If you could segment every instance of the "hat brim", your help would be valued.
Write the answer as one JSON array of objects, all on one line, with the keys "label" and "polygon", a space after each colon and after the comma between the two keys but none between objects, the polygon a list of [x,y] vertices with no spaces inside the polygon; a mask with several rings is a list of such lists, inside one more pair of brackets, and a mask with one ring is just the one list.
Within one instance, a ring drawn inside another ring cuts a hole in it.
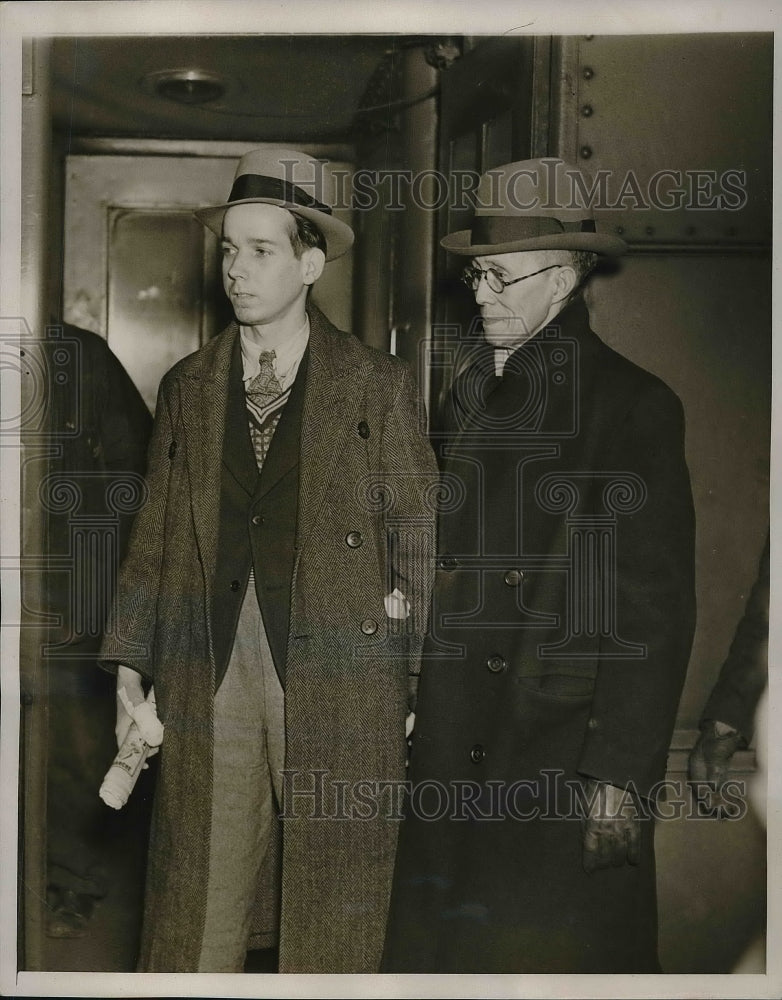
[{"label": "hat brim", "polygon": [[536,250],[564,250],[589,251],[608,256],[618,256],[626,252],[627,244],[620,238],[606,234],[583,232],[565,233],[531,237],[498,244],[471,244],[471,230],[461,230],[446,236],[440,241],[440,245],[449,252],[466,256],[480,256],[494,254]]},{"label": "hat brim", "polygon": [[322,233],[326,242],[326,260],[331,261],[341,256],[350,249],[354,241],[354,234],[350,226],[338,219],[323,212],[280,199],[262,198],[250,198],[198,210],[194,212],[196,218],[219,237],[221,237],[224,216],[227,209],[236,205],[260,203],[273,205],[293,212],[313,222]]}]

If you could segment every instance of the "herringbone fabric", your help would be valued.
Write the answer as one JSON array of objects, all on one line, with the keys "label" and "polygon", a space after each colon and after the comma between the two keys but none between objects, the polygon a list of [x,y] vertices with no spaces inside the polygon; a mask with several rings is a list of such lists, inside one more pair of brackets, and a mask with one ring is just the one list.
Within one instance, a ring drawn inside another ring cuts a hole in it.
[{"label": "herringbone fabric", "polygon": [[274,371],[275,350],[263,352],[259,355],[259,372],[245,386],[250,428],[250,433],[258,468],[261,468],[267,454],[283,408],[290,394],[290,389],[283,392],[282,387]]},{"label": "herringbone fabric", "polygon": [[[279,967],[282,973],[371,973],[379,970],[398,825],[385,792],[370,817],[340,813],[339,789],[348,790],[347,811],[353,808],[353,789],[380,788],[405,779],[408,674],[418,667],[416,652],[425,628],[431,581],[417,562],[387,540],[399,525],[426,523],[434,530],[431,496],[438,470],[420,424],[413,376],[401,360],[366,347],[354,336],[338,331],[310,305],[310,341],[298,456],[299,484],[291,588],[284,594],[270,591],[265,605],[290,607],[285,673],[286,766],[296,791],[292,818],[284,821]],[[116,628],[103,640],[102,661],[127,664],[155,684],[158,712],[167,729],[158,764],[138,971],[191,972],[197,969],[205,920],[212,818],[213,728],[215,702],[214,608],[220,538],[220,505],[231,361],[240,330],[234,325],[176,366],[162,381],[147,475],[148,499],[137,519],[117,589]],[[411,602],[409,657],[391,643],[383,599],[399,566],[399,588]],[[273,484],[267,476],[277,444],[266,457],[264,505],[273,506],[285,475]],[[386,483],[390,509],[373,502],[372,483]],[[277,534],[273,515],[257,528],[265,540]],[[323,781],[323,809],[316,808],[310,792]],[[355,530],[363,543],[352,549],[345,539]]]}]

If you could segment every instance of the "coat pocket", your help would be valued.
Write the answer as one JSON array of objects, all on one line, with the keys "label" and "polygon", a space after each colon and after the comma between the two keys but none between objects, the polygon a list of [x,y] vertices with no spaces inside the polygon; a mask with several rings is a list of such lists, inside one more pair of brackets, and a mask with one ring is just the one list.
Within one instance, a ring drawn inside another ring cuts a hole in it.
[{"label": "coat pocket", "polygon": [[592,697],[594,686],[594,681],[592,677],[582,675],[544,674],[545,675],[523,676],[518,678],[517,683],[521,688],[542,696],[565,700],[576,699],[588,699]]}]

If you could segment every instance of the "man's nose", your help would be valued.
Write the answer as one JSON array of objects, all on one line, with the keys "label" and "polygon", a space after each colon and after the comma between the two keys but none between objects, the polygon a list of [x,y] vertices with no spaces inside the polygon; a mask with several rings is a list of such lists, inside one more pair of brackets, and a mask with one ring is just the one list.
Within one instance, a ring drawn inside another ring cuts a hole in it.
[{"label": "man's nose", "polygon": [[486,272],[482,272],[478,285],[474,293],[476,304],[480,306],[492,302],[496,298],[496,294],[490,288],[486,279]]},{"label": "man's nose", "polygon": [[246,269],[243,255],[238,252],[231,257],[230,256],[227,273],[231,278],[242,276],[246,273]]}]

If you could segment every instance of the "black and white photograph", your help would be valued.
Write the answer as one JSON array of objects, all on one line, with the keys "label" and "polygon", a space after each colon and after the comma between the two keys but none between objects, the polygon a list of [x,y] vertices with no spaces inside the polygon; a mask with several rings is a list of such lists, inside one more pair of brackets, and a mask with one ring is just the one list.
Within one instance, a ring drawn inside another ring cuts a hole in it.
[{"label": "black and white photograph", "polygon": [[452,3],[200,0],[27,1],[0,4],[0,605],[0,852],[0,992],[3,996],[190,997],[781,997],[780,744],[774,726],[778,687],[776,420],[779,210],[775,207],[778,9],[752,2]]}]

